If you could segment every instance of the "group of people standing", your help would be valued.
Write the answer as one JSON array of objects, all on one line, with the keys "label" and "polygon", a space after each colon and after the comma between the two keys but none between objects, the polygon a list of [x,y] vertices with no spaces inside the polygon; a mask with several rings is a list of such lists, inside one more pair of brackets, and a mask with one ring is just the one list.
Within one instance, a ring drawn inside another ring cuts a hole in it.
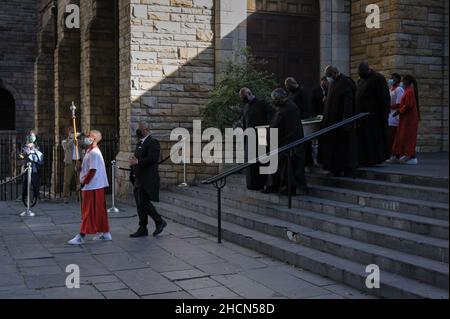
[{"label": "group of people standing", "polygon": [[[273,106],[252,94],[251,90],[245,87],[240,90],[240,96],[245,105],[243,113],[244,128],[266,126],[278,129],[280,148],[304,137],[302,120],[317,115],[323,115],[322,129],[362,113],[370,114],[358,122],[350,124],[321,136],[318,141],[317,161],[330,176],[341,177],[355,177],[355,168],[379,165],[387,161],[391,163],[417,164],[416,149],[418,129],[420,117],[418,86],[414,77],[410,75],[401,76],[396,73],[392,74],[389,81],[381,74],[370,68],[369,63],[363,62],[358,66],[359,80],[356,84],[350,77],[340,73],[337,67],[331,66],[326,67],[324,76],[321,80],[320,86],[313,90],[310,102],[306,98],[305,90],[292,78],[286,78],[285,89],[278,88],[271,93]],[[303,193],[309,193],[305,176],[305,166],[314,166],[312,147],[310,142],[293,149],[290,158],[286,152],[279,155],[279,168],[276,174],[269,176],[260,176],[258,163],[247,170],[247,187],[252,190],[260,190],[266,193],[276,192],[286,194],[290,166],[292,179],[292,195],[298,189]],[[312,107],[308,110],[308,101]]]}]

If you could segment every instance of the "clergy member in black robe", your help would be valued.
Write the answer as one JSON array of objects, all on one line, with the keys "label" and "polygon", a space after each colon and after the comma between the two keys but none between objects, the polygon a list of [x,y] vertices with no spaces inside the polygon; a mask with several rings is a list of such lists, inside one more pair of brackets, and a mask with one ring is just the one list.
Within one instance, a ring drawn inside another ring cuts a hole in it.
[{"label": "clergy member in black robe", "polygon": [[[262,99],[256,98],[248,88],[242,88],[240,91],[240,96],[242,100],[246,104],[243,111],[243,129],[251,128],[255,129],[256,127],[269,125],[275,112],[275,109]],[[266,183],[267,175],[260,174],[260,164],[256,164],[246,169],[246,178],[247,188],[250,190],[263,190]],[[246,142],[246,160],[252,160],[252,158],[248,158],[248,142]]]},{"label": "clergy member in black robe", "polygon": [[[269,128],[278,128],[278,138],[279,148],[301,139],[305,136],[304,135],[299,108],[289,99],[286,91],[282,89],[277,89],[272,92],[273,102],[277,110]],[[303,144],[293,150],[291,160],[292,194],[296,194],[296,188],[300,188],[303,193],[307,193],[308,191],[305,175],[304,164],[305,157]],[[271,182],[264,192],[275,192],[274,186],[277,186],[280,194],[284,195],[288,195],[289,157],[289,152],[284,152],[279,155],[278,172],[271,176]]]},{"label": "clergy member in black robe", "polygon": [[[353,176],[354,170],[357,166],[356,139],[354,125],[349,125],[322,136],[319,140],[319,161],[322,165],[324,170],[330,171],[332,176]],[[330,85],[324,111],[324,118],[322,128],[325,128],[351,117],[355,114],[354,105],[354,98],[356,86],[352,79],[340,73],[336,67],[330,66],[326,68],[327,79]]]},{"label": "clergy member in black robe", "polygon": [[364,62],[359,65],[359,72],[360,78],[356,92],[356,113],[363,113],[367,112],[371,115],[362,119],[357,129],[358,147],[358,157],[359,165],[364,166],[371,166],[383,163],[389,158],[390,149],[389,151],[388,121],[390,109],[390,92],[385,77],[371,69],[370,69],[368,63]]},{"label": "clergy member in black robe", "polygon": [[[311,117],[311,109],[308,96],[309,96],[305,89],[299,85],[295,78],[289,76],[285,81],[285,85],[286,89],[289,93],[289,99],[296,104],[300,111],[300,115],[302,120],[306,119]],[[311,141],[304,143],[305,155],[305,166],[313,166],[314,162],[312,154],[312,142]]]}]

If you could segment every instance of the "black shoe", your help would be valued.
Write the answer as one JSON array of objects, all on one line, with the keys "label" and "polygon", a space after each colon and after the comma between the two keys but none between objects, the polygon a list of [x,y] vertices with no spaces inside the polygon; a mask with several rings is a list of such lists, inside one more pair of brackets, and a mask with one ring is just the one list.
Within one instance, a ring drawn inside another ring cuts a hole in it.
[{"label": "black shoe", "polygon": [[156,236],[160,234],[167,225],[167,223],[163,220],[161,224],[157,225],[155,231],[153,232],[153,236]]},{"label": "black shoe", "polygon": [[135,238],[144,237],[148,236],[148,232],[147,228],[141,227],[137,230],[138,231],[130,235],[130,238]]}]

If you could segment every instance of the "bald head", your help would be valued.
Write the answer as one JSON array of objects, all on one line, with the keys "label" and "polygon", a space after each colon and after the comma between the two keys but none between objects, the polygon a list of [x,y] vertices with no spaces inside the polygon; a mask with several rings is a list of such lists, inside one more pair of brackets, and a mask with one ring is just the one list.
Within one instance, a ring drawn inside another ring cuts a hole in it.
[{"label": "bald head", "polygon": [[245,87],[244,87],[240,89],[239,94],[240,97],[243,102],[244,103],[248,103],[254,99],[254,96],[252,92],[249,88]]},{"label": "bald head", "polygon": [[287,77],[285,81],[285,87],[287,91],[292,91],[296,90],[299,86],[299,85],[295,78],[291,77]]},{"label": "bald head", "polygon": [[370,67],[368,63],[369,62],[363,62],[359,64],[358,70],[359,76],[364,79],[365,78],[366,78],[370,75],[371,71]]}]

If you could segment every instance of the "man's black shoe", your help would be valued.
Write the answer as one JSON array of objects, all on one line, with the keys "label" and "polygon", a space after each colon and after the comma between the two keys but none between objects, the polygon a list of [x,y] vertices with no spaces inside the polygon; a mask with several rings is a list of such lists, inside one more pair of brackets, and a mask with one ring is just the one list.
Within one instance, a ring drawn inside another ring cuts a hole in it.
[{"label": "man's black shoe", "polygon": [[133,238],[144,237],[148,236],[148,232],[147,228],[140,227],[137,231],[137,232],[134,233],[130,235],[130,238]]},{"label": "man's black shoe", "polygon": [[161,224],[157,225],[155,231],[153,232],[153,236],[156,236],[160,234],[167,225],[167,223],[163,220]]}]

